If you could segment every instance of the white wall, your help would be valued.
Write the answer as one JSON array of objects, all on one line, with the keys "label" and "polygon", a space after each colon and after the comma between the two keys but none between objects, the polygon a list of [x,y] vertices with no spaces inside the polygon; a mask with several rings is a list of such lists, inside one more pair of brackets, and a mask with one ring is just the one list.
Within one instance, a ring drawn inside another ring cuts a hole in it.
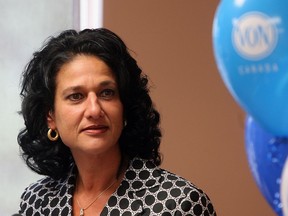
[{"label": "white wall", "polygon": [[19,150],[16,138],[19,131],[23,126],[22,117],[17,114],[20,109],[19,85],[20,75],[24,67],[31,57],[33,52],[39,49],[45,39],[53,34],[57,34],[59,31],[73,27],[73,1],[69,0],[8,0],[0,0],[0,96],[0,189],[0,215],[11,215],[18,211],[20,197],[25,187],[37,179],[42,177],[35,174],[30,171],[19,156]]}]

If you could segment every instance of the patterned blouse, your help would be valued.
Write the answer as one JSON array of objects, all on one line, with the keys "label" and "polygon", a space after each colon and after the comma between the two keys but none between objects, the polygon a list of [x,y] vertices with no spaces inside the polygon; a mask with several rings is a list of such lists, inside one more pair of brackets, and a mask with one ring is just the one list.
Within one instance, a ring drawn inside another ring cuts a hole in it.
[{"label": "patterned blouse", "polygon": [[[124,178],[117,190],[111,196],[102,211],[101,216],[116,216],[120,215],[125,216],[133,216],[137,215],[142,216],[155,215],[170,216],[168,215],[179,216],[185,215],[196,216],[216,216],[216,213],[210,200],[206,194],[200,189],[183,178],[158,167],[151,162],[143,159],[135,158],[130,163],[129,167],[126,171]],[[76,173],[74,169],[67,178],[56,181],[48,177],[44,178],[29,186],[21,196],[21,200],[19,213],[28,216],[54,216],[58,215],[65,216],[72,215],[72,204],[73,192],[75,187]]]}]

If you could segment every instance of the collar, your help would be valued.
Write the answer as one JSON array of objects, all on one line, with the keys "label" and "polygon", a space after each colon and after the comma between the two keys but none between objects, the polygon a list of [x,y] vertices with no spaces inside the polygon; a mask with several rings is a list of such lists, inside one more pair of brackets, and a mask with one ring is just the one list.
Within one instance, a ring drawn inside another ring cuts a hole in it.
[{"label": "collar", "polygon": [[162,170],[151,161],[139,158],[135,158],[130,161],[129,166],[125,173],[124,178],[121,184],[126,181],[128,182],[131,187],[130,188],[131,191],[140,191],[140,190],[152,188],[161,184],[162,180],[161,181],[161,176]]},{"label": "collar", "polygon": [[[128,168],[125,173],[123,180],[118,188],[111,197],[114,196],[123,196],[124,194],[128,195],[131,199],[135,199],[144,195],[148,191],[157,191],[163,179],[161,176],[162,170],[151,161],[139,158],[135,158],[130,160]],[[42,207],[44,212],[48,211],[52,212],[53,210],[58,208],[59,203],[66,203],[60,209],[66,209],[68,213],[72,214],[72,197],[74,192],[75,186],[77,169],[76,166],[73,166],[68,177],[53,183],[55,187],[51,187],[49,193],[46,194],[44,200]],[[140,202],[138,206],[143,206]],[[58,197],[62,197],[61,201]]]}]

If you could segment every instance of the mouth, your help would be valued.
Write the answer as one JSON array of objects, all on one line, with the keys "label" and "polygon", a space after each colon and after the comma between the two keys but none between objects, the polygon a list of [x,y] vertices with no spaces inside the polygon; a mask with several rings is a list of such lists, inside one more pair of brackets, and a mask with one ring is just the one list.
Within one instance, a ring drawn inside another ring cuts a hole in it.
[{"label": "mouth", "polygon": [[90,126],[86,127],[80,131],[90,135],[95,135],[105,133],[109,128],[108,126],[104,125],[92,125]]}]

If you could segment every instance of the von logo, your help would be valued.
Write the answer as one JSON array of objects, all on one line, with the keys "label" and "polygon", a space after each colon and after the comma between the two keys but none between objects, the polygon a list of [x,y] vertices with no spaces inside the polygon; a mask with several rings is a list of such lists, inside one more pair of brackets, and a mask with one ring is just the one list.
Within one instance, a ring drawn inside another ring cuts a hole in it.
[{"label": "von logo", "polygon": [[278,39],[278,34],[276,25],[278,20],[273,19],[262,13],[258,12],[250,12],[243,15],[238,19],[233,21],[232,40],[235,49],[238,54],[244,58],[250,60],[260,60],[270,55],[274,49],[277,43]]}]

